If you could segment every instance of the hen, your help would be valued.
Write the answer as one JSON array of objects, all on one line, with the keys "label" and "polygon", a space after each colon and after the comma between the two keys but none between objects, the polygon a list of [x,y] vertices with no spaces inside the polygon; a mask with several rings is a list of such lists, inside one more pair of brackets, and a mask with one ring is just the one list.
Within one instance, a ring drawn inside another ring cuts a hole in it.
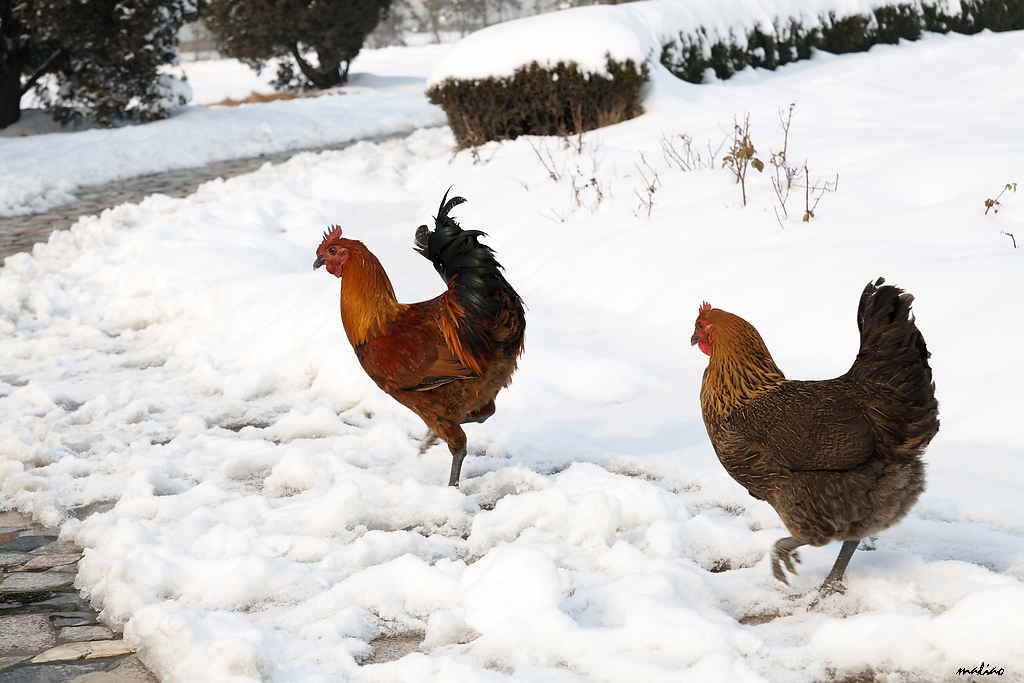
[{"label": "hen", "polygon": [[775,577],[787,583],[782,565],[795,575],[796,549],[803,545],[822,546],[835,539],[844,541],[838,557],[822,587],[823,593],[838,587],[859,540],[895,524],[906,515],[926,486],[921,454],[940,428],[928,349],[911,313],[912,295],[879,280],[866,286],[859,304],[860,351],[850,370],[840,377],[819,381],[788,381],[775,363],[757,330],[742,318],[704,303],[700,308],[691,342],[711,358],[703,376],[700,398],[704,422],[718,458],[730,475],[754,496],[772,505],[792,535],[776,542],[771,563]]},{"label": "hen", "polygon": [[341,316],[345,332],[363,369],[381,389],[418,415],[434,433],[446,442],[453,456],[449,485],[458,486],[467,439],[461,423],[486,421],[495,411],[494,397],[509,384],[524,346],[525,316],[522,300],[505,279],[491,249],[479,243],[480,231],[461,229],[449,215],[452,208],[466,201],[462,196],[448,200],[447,192],[440,205],[433,232],[423,225],[416,232],[415,250],[431,261],[447,285],[447,291],[432,300],[411,304],[398,303],[389,279],[378,259],[360,242],[342,237],[341,227],[335,226],[325,234],[312,268],[324,267],[341,280]]}]

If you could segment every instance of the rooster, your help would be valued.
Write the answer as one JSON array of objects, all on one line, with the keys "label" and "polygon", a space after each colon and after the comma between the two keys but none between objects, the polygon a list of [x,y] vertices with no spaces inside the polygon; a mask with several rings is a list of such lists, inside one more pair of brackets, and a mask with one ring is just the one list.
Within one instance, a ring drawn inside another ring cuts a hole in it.
[{"label": "rooster", "polygon": [[894,525],[906,515],[925,488],[925,473],[921,455],[939,429],[938,412],[927,347],[911,313],[912,295],[879,279],[865,287],[859,305],[860,350],[850,370],[838,378],[818,381],[788,381],[775,363],[757,330],[742,318],[704,303],[700,308],[691,342],[709,357],[700,395],[703,418],[716,454],[728,473],[754,497],[772,504],[791,535],[776,542],[771,560],[774,577],[787,584],[783,566],[795,575],[796,548],[804,545],[821,546],[833,540],[844,541],[837,559],[821,588],[822,595],[841,588],[842,577],[860,539]]},{"label": "rooster", "polygon": [[449,484],[458,487],[467,439],[461,423],[486,421],[495,411],[495,396],[509,384],[524,346],[525,316],[522,300],[505,279],[491,249],[477,241],[484,232],[461,229],[448,213],[466,200],[460,196],[449,199],[445,193],[432,231],[422,224],[415,234],[415,250],[431,261],[449,289],[434,299],[409,305],[398,302],[389,279],[378,259],[360,242],[342,237],[341,227],[333,226],[317,249],[314,270],[324,265],[329,273],[341,279],[341,317],[345,332],[363,369],[381,389],[422,418],[430,430],[446,442],[453,456]]}]

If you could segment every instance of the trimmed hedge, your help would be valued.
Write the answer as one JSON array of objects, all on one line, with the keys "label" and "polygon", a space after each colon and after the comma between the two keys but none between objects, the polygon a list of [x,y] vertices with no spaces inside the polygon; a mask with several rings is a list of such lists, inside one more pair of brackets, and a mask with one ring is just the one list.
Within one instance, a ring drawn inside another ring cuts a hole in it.
[{"label": "trimmed hedge", "polygon": [[949,15],[934,5],[923,4],[919,6],[904,4],[880,7],[868,15],[852,15],[839,18],[833,12],[819,17],[820,25],[806,30],[798,20],[776,20],[769,34],[756,27],[746,35],[746,42],[741,45],[732,32],[726,41],[711,41],[702,27],[693,35],[680,34],[678,39],[663,46],[661,61],[676,77],[694,83],[702,83],[706,69],[712,69],[718,78],[724,80],[748,66],[770,69],[795,61],[809,58],[813,48],[837,54],[864,51],[877,44],[896,44],[900,39],[917,40],[923,32],[974,34],[982,30],[1003,31],[1024,29],[1024,0],[960,0],[961,11],[960,15]]},{"label": "trimmed hedge", "polygon": [[606,76],[581,71],[575,62],[560,62],[548,70],[535,62],[516,70],[511,78],[492,78],[468,80],[447,79],[427,90],[428,100],[444,109],[460,148],[474,147],[490,140],[514,139],[521,135],[571,135],[632,118],[641,113],[640,90],[649,77],[646,62],[638,65],[632,60],[617,62],[608,57]]},{"label": "trimmed hedge", "polygon": [[[575,62],[561,62],[547,69],[535,62],[516,71],[512,77],[465,80],[448,79],[426,91],[430,101],[443,107],[460,148],[474,147],[491,140],[513,139],[521,135],[571,135],[632,118],[641,113],[640,92],[649,75],[647,63],[619,62],[607,58],[607,76],[583,72]],[[810,57],[813,48],[834,53],[862,52],[877,44],[896,44],[900,39],[918,40],[923,32],[976,34],[982,30],[1003,31],[1024,29],[1024,0],[960,0],[961,14],[947,14],[936,5],[922,3],[889,5],[877,8],[870,14],[838,17],[834,12],[818,17],[818,25],[807,29],[797,19],[776,19],[771,30],[753,29],[740,40],[732,32],[727,39],[712,41],[703,27],[691,34],[681,33],[677,39],[663,46],[660,62],[680,79],[700,84],[709,68],[722,80],[749,66],[770,69]]]}]

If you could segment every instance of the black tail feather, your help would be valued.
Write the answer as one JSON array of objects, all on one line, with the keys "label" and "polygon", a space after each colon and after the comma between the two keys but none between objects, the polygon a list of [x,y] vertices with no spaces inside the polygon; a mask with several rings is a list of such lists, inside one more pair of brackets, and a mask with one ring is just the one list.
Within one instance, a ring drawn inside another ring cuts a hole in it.
[{"label": "black tail feather", "polygon": [[892,285],[884,285],[885,280],[881,277],[864,288],[858,310],[858,323],[861,339],[861,346],[858,362],[863,361],[870,366],[870,360],[897,360],[920,366],[930,376],[931,370],[927,360],[930,356],[922,336],[916,325],[912,310],[914,296]]},{"label": "black tail feather", "polygon": [[931,355],[911,310],[914,297],[903,290],[885,283],[884,278],[880,278],[867,285],[862,295],[858,311],[858,322],[861,338],[860,351],[849,373],[862,380],[881,383],[890,387],[908,413],[903,418],[910,432],[915,432],[909,442],[915,444],[913,450],[923,449],[938,430],[938,407],[929,359]]},{"label": "black tail feather", "polygon": [[474,353],[491,353],[494,343],[477,322],[489,321],[511,306],[518,309],[522,318],[522,303],[519,296],[504,278],[501,265],[497,261],[491,248],[480,243],[478,238],[487,235],[481,231],[462,229],[449,214],[452,209],[467,200],[457,195],[449,200],[447,191],[442,200],[436,217],[434,231],[422,224],[416,231],[415,250],[433,263],[434,267],[459,301],[464,311],[459,327],[463,341]]}]

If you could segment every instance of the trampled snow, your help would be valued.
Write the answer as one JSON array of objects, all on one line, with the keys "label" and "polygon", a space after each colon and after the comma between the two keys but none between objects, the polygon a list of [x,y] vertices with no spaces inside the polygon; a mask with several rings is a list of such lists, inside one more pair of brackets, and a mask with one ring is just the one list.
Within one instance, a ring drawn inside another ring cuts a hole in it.
[{"label": "trampled snow", "polygon": [[[444,127],[420,130],[402,139],[300,157],[232,180],[207,183],[186,200],[156,196],[83,219],[31,253],[8,258],[0,274],[0,496],[87,547],[77,584],[163,681],[832,681],[966,680],[955,672],[984,662],[1005,669],[1004,681],[1024,676],[1024,198],[1005,184],[1021,181],[1024,35],[937,36],[840,58],[824,54],[773,72],[747,71],[722,84],[695,86],[675,80],[655,64],[639,118],[570,139],[526,138],[457,153]],[[943,427],[927,453],[928,489],[906,519],[858,550],[847,571],[847,591],[810,604],[839,547],[801,549],[802,562],[790,588],[773,579],[766,554],[786,530],[766,503],[754,500],[718,464],[701,422],[698,393],[706,358],[687,343],[702,299],[750,319],[764,337],[780,367],[793,379],[835,376],[849,368],[857,349],[856,306],[861,289],[880,274],[916,295],[915,312],[931,351]],[[458,491],[444,485],[451,459],[444,445],[426,448],[427,434],[420,420],[386,396],[362,373],[342,332],[337,280],[310,267],[322,233],[332,222],[366,243],[382,260],[402,301],[422,301],[442,291],[435,270],[411,248],[415,226],[430,221],[448,187],[470,200],[454,212],[464,227],[482,230],[529,308],[526,355],[488,423],[468,426],[470,456]],[[801,180],[786,204],[787,218],[769,180],[771,151],[782,150],[779,114],[795,102],[789,136],[789,162],[807,161],[815,217],[804,223],[805,189]],[[748,176],[746,207],[718,146],[747,113],[764,173]],[[379,634],[422,634],[421,650],[394,662],[362,665]],[[110,131],[98,154],[113,154],[121,141],[156,129],[153,162],[175,155],[157,128]],[[252,126],[273,104],[238,113],[232,126]],[[213,134],[199,118],[192,134]]]}]

